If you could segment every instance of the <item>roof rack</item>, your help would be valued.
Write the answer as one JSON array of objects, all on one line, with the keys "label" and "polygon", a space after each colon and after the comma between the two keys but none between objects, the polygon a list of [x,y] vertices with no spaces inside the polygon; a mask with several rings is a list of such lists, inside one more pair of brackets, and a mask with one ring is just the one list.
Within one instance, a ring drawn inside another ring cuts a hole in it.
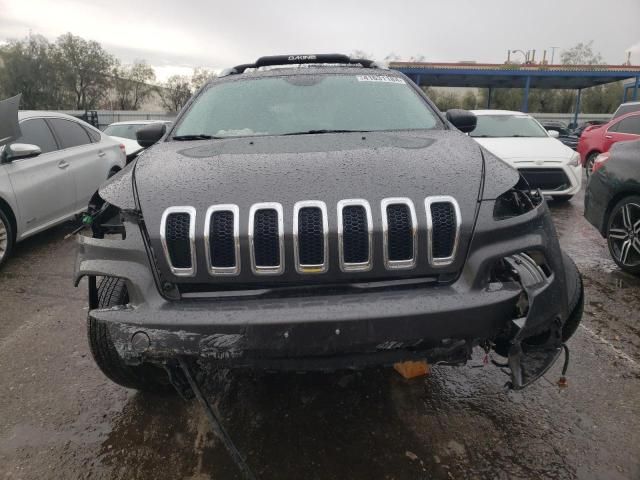
[{"label": "roof rack", "polygon": [[223,76],[243,73],[246,69],[270,66],[311,64],[336,64],[359,65],[365,68],[381,68],[373,60],[363,59],[354,59],[342,54],[315,54],[313,55],[282,55],[261,57],[253,64],[242,64],[226,70],[222,72],[220,76]]}]

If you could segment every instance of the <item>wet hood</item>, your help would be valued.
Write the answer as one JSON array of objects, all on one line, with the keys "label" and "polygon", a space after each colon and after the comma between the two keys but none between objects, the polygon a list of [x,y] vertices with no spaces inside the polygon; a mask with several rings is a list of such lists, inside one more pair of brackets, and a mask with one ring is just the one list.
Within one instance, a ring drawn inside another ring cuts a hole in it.
[{"label": "wet hood", "polygon": [[[479,145],[458,131],[440,131],[394,134],[388,133],[334,134],[246,138],[190,142],[163,142],[149,149],[139,157],[135,170],[136,191],[154,251],[158,253],[160,267],[168,278],[172,277],[163,255],[160,237],[160,223],[163,210],[173,206],[190,206],[196,209],[196,231],[197,273],[193,278],[172,278],[181,282],[212,282],[200,260],[204,257],[203,237],[205,212],[209,206],[219,204],[235,204],[239,206],[242,272],[239,276],[224,281],[255,281],[250,272],[246,243],[249,207],[257,202],[278,202],[284,207],[285,261],[290,266],[279,281],[296,280],[291,242],[293,204],[303,200],[320,200],[325,202],[328,210],[330,243],[337,229],[336,206],[341,199],[365,198],[372,207],[375,251],[381,226],[380,201],[388,197],[408,197],[414,202],[420,230],[425,226],[425,196],[452,195],[459,204],[463,223],[458,257],[463,258],[472,229],[482,182],[483,158]],[[371,271],[357,274],[362,277],[382,278],[389,275],[379,261]],[[410,276],[426,273],[426,257],[415,270],[399,274]],[[463,263],[461,259],[445,270],[459,269]],[[330,262],[337,249],[330,244]],[[417,256],[427,257],[424,249]]]},{"label": "wet hood", "polygon": [[504,159],[538,160],[551,159],[563,159],[570,158],[575,152],[557,139],[549,137],[541,137],[539,138],[475,138],[476,141],[499,158]]}]

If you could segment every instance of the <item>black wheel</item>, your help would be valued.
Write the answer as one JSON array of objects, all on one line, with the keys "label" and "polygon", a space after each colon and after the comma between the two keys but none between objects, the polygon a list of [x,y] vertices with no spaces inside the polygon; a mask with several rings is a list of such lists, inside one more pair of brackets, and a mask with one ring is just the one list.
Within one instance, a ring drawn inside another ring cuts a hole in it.
[{"label": "black wheel", "polygon": [[563,252],[563,260],[568,297],[569,315],[562,328],[562,341],[565,342],[574,335],[581,321],[584,307],[584,290],[581,275],[574,262],[567,254]]},{"label": "black wheel", "polygon": [[[125,364],[116,349],[111,339],[106,325],[89,318],[87,326],[90,349],[96,363],[102,372],[112,381],[122,386],[148,392],[163,392],[172,390],[164,370],[153,365],[130,366]],[[125,305],[128,301],[128,295],[124,280],[113,277],[102,277],[97,288],[98,308],[107,308],[119,305]]]},{"label": "black wheel", "polygon": [[565,203],[570,201],[573,197],[573,195],[559,195],[555,196],[552,196],[553,200],[557,203]]},{"label": "black wheel", "polygon": [[0,208],[0,267],[4,264],[11,254],[13,246],[14,240],[14,234],[11,223],[8,219],[7,215]]},{"label": "black wheel", "polygon": [[613,259],[619,267],[625,271],[636,275],[640,275],[640,196],[633,195],[622,199],[614,206],[609,217],[607,232],[607,238],[609,250]]},{"label": "black wheel", "polygon": [[587,178],[590,176],[595,162],[595,160],[600,153],[598,152],[593,152],[588,155],[586,160],[585,167]]}]

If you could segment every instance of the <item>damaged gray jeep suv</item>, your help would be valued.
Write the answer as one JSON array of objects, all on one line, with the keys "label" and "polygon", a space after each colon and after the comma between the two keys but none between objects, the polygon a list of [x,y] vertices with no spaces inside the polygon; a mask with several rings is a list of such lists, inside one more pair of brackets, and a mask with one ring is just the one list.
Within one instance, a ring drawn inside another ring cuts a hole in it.
[{"label": "damaged gray jeep suv", "polygon": [[266,57],[228,70],[202,88],[180,112],[174,126],[152,125],[138,132],[138,142],[148,148],[130,165],[103,185],[89,207],[93,236],[80,236],[75,281],[88,276],[89,294],[88,335],[93,356],[105,375],[120,385],[149,391],[185,384],[180,365],[301,371],[347,369],[412,360],[458,365],[466,364],[476,346],[503,356],[510,387],[519,390],[541,376],[553,364],[582,319],[583,287],[575,264],[561,251],[546,202],[522,180],[517,172],[464,135],[475,127],[474,115],[459,109],[442,114],[408,77],[365,60],[336,55]]}]

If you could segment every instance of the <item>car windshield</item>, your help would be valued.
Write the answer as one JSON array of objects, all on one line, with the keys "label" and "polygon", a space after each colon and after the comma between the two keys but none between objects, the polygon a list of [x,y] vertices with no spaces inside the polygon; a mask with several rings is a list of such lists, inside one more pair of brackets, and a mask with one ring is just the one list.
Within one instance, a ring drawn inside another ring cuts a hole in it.
[{"label": "car windshield", "polygon": [[234,80],[212,85],[198,97],[182,119],[173,136],[187,139],[206,136],[225,137],[311,133],[324,133],[338,131],[375,131],[431,129],[441,124],[435,114],[424,100],[401,78],[394,75],[378,74],[374,75],[318,74],[303,73],[298,75]]},{"label": "car windshield", "polygon": [[519,115],[477,115],[477,127],[469,134],[473,137],[488,137],[493,138],[516,137],[548,137],[547,132],[531,117]]},{"label": "car windshield", "polygon": [[122,124],[118,125],[111,125],[105,128],[104,133],[107,135],[136,140],[136,132],[140,129],[146,125],[143,124]]}]

